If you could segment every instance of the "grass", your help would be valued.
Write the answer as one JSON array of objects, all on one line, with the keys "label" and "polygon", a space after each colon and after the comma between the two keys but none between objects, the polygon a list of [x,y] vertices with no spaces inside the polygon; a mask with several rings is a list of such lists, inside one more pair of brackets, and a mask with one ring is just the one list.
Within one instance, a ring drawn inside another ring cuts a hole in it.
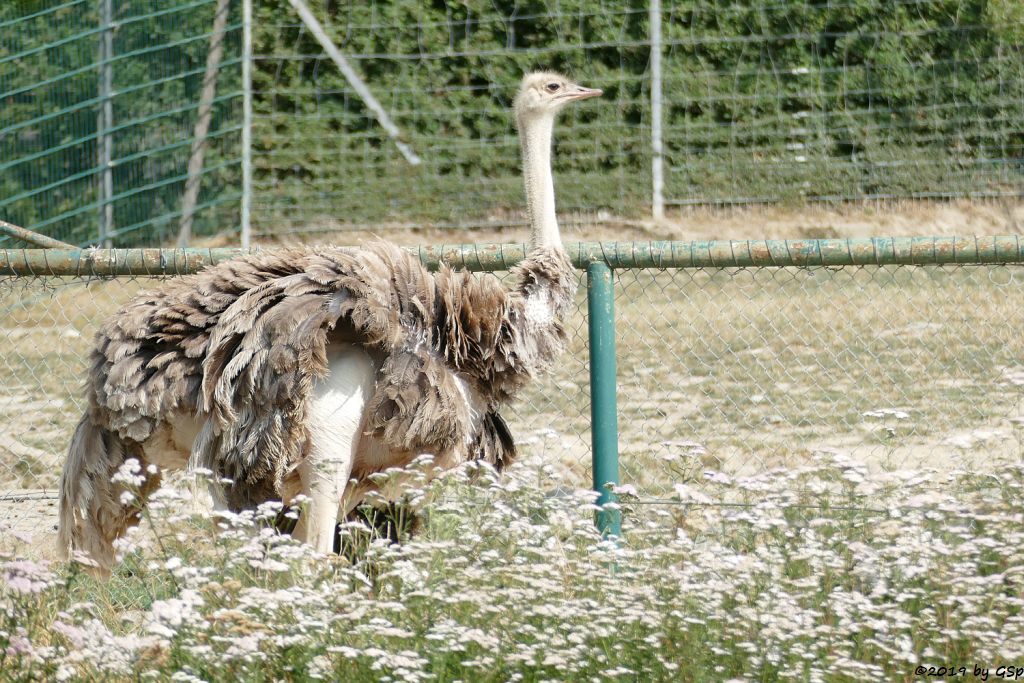
[{"label": "grass", "polygon": [[[1024,275],[1020,267],[794,269],[651,272],[630,270],[621,274],[618,290],[620,421],[627,426],[622,438],[624,467],[639,487],[657,486],[665,467],[650,467],[652,457],[676,460],[686,455],[670,443],[681,440],[698,443],[707,463],[731,472],[753,473],[767,466],[797,465],[819,450],[839,450],[878,467],[935,465],[967,459],[981,467],[989,459],[1020,457],[1021,431],[1010,419],[1021,415],[1021,387],[1012,378],[1024,351],[1024,341],[1011,332],[1024,324],[1022,312],[1012,304]],[[952,445],[953,438],[988,429],[1000,435],[975,452]]]},{"label": "grass", "polygon": [[1006,466],[986,478],[965,472],[877,474],[841,457],[830,456],[803,467],[745,478],[713,476],[701,491],[680,484],[672,506],[645,506],[626,495],[624,538],[605,542],[594,531],[592,495],[584,490],[548,496],[538,484],[559,479],[558,471],[540,457],[528,457],[500,479],[488,472],[464,469],[428,485],[421,477],[404,493],[421,515],[420,532],[398,544],[372,539],[362,527],[348,526],[342,533],[360,549],[352,559],[316,557],[254,515],[217,517],[214,522],[177,512],[188,505],[183,493],[162,496],[146,525],[125,544],[126,560],[109,583],[98,583],[77,569],[16,560],[17,549],[0,559],[0,662],[5,680],[438,681],[653,680],[910,680],[917,666],[1013,663],[1024,659],[1024,556],[1014,550],[1024,542],[1024,466]]}]

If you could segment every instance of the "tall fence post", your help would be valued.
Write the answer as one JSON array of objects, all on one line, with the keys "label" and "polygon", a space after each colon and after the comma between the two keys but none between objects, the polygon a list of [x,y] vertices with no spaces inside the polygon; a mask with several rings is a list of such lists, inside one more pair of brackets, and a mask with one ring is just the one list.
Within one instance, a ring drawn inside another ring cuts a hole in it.
[{"label": "tall fence post", "polygon": [[652,216],[655,221],[661,221],[665,218],[664,200],[663,151],[662,128],[662,93],[661,54],[662,50],[661,35],[661,0],[651,0],[649,7],[650,59],[651,79],[650,89],[651,105],[652,183]]},{"label": "tall fence post", "polygon": [[183,196],[177,243],[179,247],[186,247],[191,239],[195,210],[198,200],[202,178],[205,150],[215,102],[217,81],[223,52],[223,46],[230,8],[230,0],[217,0],[212,31],[198,107]]},{"label": "tall fence post", "polygon": [[250,248],[251,232],[252,177],[252,112],[253,108],[252,71],[253,50],[252,41],[252,0],[243,0],[242,5],[243,14],[242,69],[243,101],[242,150],[241,162],[242,168],[242,192],[240,216],[240,245],[242,249]]},{"label": "tall fence post", "polygon": [[619,484],[615,332],[612,271],[603,261],[593,261],[587,266],[588,321],[589,343],[593,486],[598,495],[597,503],[601,508],[597,515],[596,523],[603,535],[621,535],[621,517],[619,509],[607,509],[605,505],[615,502],[616,497],[609,487]]},{"label": "tall fence post", "polygon": [[110,235],[113,229],[112,137],[110,131],[113,127],[112,90],[113,28],[113,11],[112,0],[102,0],[100,8],[100,21],[101,27],[99,57],[99,106],[97,134],[98,167],[100,171],[99,196],[99,217],[98,244],[105,248],[111,248],[112,242]]}]

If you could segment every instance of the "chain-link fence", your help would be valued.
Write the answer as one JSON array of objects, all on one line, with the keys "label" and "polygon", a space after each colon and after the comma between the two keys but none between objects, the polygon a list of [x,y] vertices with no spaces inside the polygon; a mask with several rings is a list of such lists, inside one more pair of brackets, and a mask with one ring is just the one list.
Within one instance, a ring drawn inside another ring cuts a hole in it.
[{"label": "chain-link fence", "polygon": [[1018,265],[993,266],[949,265],[945,266],[874,266],[761,269],[633,270],[620,272],[618,281],[619,377],[622,462],[625,478],[647,491],[681,481],[702,482],[706,470],[749,475],[771,468],[809,464],[813,453],[833,451],[876,468],[979,468],[1004,458],[1020,459],[1024,429],[1024,336],[1024,313],[1019,305],[1024,269]]},{"label": "chain-link fence", "polygon": [[[679,483],[699,487],[709,472],[738,476],[809,463],[816,453],[832,452],[879,469],[962,467],[977,471],[1024,456],[1024,308],[1019,305],[1024,286],[1023,264],[869,265],[832,266],[629,268],[629,258],[614,260],[618,385],[619,442],[623,483],[634,484],[643,497],[663,498]],[[45,525],[66,446],[83,408],[81,385],[92,336],[100,321],[139,290],[159,285],[157,273],[188,265],[166,257],[132,275],[110,279],[45,273],[76,271],[63,265],[39,269],[37,277],[0,277],[0,367],[7,379],[0,388],[0,419],[5,426],[0,448],[0,519]],[[569,320],[570,350],[554,372],[531,387],[506,415],[522,448],[541,452],[562,472],[564,484],[590,486],[591,435],[585,287]],[[811,254],[825,242],[809,241],[803,246]],[[91,273],[92,265],[83,261],[78,272]]]},{"label": "chain-link fence", "polygon": [[[654,23],[648,6],[603,1],[431,3],[395,0],[354,3],[314,0],[307,3],[328,37],[363,79],[423,163],[411,166],[287,0],[254,0],[252,81],[253,229],[258,233],[412,222],[446,225],[518,223],[523,205],[517,145],[508,109],[522,72],[539,67],[560,69],[607,92],[604,99],[567,111],[557,133],[555,157],[560,208],[645,215],[652,202],[653,112],[659,111],[666,204],[1021,195],[1024,172],[1024,7],[1016,0],[934,0],[716,3],[711,0],[664,0]],[[242,105],[240,0],[70,0],[58,3],[24,0],[0,5],[0,218],[84,245],[105,232],[118,245],[165,242],[179,230],[197,140],[206,140],[199,195],[193,200],[197,233],[232,232],[240,223]],[[203,83],[217,75],[209,132],[201,135]],[[661,82],[661,98],[651,96],[654,76]],[[217,39],[224,51],[210,69]],[[216,23],[220,7],[228,11],[223,26]]]}]

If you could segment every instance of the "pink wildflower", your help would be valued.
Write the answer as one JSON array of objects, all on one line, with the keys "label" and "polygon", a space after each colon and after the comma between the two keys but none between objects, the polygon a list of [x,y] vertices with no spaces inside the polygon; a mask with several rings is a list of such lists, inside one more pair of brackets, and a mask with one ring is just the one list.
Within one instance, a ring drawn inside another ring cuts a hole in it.
[{"label": "pink wildflower", "polygon": [[87,633],[81,628],[77,626],[65,623],[61,621],[54,621],[51,627],[53,631],[63,636],[76,648],[83,648],[87,639]]},{"label": "pink wildflower", "polygon": [[8,645],[5,650],[6,657],[14,657],[32,654],[34,649],[30,640],[26,637],[24,628],[19,628],[16,634],[11,635],[8,641]]},{"label": "pink wildflower", "polygon": [[55,585],[55,575],[48,568],[48,563],[25,560],[15,560],[4,563],[0,568],[0,575],[10,590],[23,594],[38,593]]}]

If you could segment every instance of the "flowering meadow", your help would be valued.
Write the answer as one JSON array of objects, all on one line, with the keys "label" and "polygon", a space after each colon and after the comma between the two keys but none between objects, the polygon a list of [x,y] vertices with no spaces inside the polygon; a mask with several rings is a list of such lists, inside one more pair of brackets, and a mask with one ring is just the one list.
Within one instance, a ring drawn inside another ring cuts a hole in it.
[{"label": "flowering meadow", "polygon": [[123,543],[124,560],[109,581],[94,580],[80,563],[65,565],[25,559],[33,539],[6,528],[0,537],[0,679],[5,681],[70,680],[278,681],[853,680],[914,680],[918,667],[986,667],[993,681],[999,666],[1024,666],[1024,464],[1008,465],[986,475],[905,471],[876,474],[835,454],[819,456],[813,464],[740,479],[713,472],[676,487],[674,497],[644,501],[629,484],[619,488],[624,521],[621,539],[603,539],[593,528],[594,494],[560,485],[557,469],[529,456],[500,476],[480,466],[463,468],[427,484],[425,462],[416,471],[381,475],[381,489],[400,495],[417,523],[396,542],[375,535],[361,522],[342,525],[345,553],[324,558],[274,530],[274,507],[240,515],[196,514],[188,495],[171,488],[160,489],[142,525]]}]

